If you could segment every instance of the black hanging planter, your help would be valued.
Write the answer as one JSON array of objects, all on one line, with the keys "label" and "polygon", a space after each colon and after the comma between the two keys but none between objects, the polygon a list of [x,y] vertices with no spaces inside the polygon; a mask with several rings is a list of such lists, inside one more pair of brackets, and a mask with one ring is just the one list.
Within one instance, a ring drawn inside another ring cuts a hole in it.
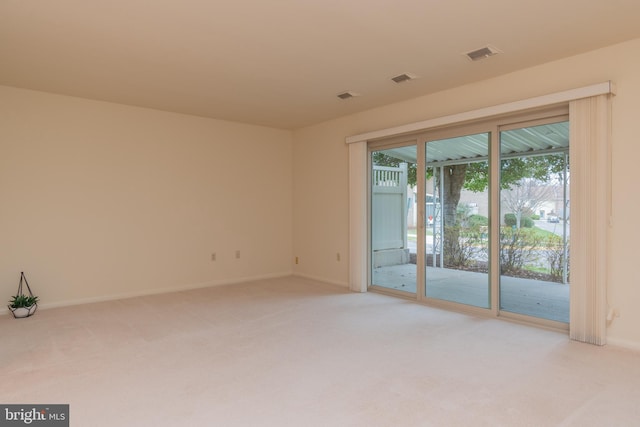
[{"label": "black hanging planter", "polygon": [[[17,293],[10,301],[8,307],[15,319],[16,318],[23,318],[31,316],[36,312],[38,297],[33,295],[24,273],[22,271]],[[23,289],[23,281],[28,291],[28,295],[24,294]]]}]

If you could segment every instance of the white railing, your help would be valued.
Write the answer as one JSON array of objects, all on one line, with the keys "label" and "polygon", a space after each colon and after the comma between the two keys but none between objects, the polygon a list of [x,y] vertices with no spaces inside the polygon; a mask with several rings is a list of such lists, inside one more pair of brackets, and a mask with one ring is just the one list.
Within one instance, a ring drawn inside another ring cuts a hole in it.
[{"label": "white railing", "polygon": [[395,167],[374,166],[373,173],[373,186],[380,187],[402,187],[404,181],[406,184],[406,164],[404,164],[404,169],[401,164],[401,168]]}]

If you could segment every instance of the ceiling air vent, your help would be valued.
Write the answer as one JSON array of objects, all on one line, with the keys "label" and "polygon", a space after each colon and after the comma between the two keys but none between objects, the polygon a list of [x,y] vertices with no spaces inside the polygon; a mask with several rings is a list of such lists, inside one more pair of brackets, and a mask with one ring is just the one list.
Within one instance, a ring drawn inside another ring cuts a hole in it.
[{"label": "ceiling air vent", "polygon": [[464,53],[467,58],[472,61],[476,61],[484,59],[502,52],[498,49],[492,46],[485,46],[485,47],[470,52]]},{"label": "ceiling air vent", "polygon": [[343,100],[346,100],[355,97],[360,96],[360,95],[354,92],[350,91],[346,91],[337,95],[337,97]]},{"label": "ceiling air vent", "polygon": [[401,74],[391,78],[391,80],[395,82],[396,83],[400,83],[415,79],[417,76],[408,73],[405,73]]}]

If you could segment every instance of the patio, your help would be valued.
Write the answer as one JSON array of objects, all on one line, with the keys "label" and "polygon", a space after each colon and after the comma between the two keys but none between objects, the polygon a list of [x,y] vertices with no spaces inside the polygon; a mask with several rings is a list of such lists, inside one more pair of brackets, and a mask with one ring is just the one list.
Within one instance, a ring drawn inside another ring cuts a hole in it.
[{"label": "patio", "polygon": [[[569,285],[529,279],[501,276],[501,293],[500,300],[501,310],[521,314],[567,323],[569,322]],[[427,297],[461,303],[474,306],[488,308],[489,302],[488,274],[436,267],[427,267],[426,273],[427,279]],[[398,265],[381,267],[373,269],[372,283],[378,286],[416,294],[416,264],[410,264]]]}]

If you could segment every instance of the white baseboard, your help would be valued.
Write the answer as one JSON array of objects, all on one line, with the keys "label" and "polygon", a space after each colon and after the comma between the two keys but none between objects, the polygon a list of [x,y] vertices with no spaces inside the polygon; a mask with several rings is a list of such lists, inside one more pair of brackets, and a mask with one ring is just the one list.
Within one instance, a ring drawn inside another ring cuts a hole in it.
[{"label": "white baseboard", "polygon": [[640,351],[640,342],[626,340],[617,338],[607,337],[607,346],[613,346],[622,348],[636,351]]},{"label": "white baseboard", "polygon": [[[230,279],[224,279],[199,283],[180,286],[151,289],[135,292],[84,298],[48,303],[38,304],[38,310],[44,310],[54,308],[101,302],[132,298],[153,295],[192,290],[227,285],[270,279],[285,277],[289,277],[293,274],[290,272],[282,272],[263,275],[245,277]],[[0,315],[6,315],[11,313],[6,307],[0,310]]]},{"label": "white baseboard", "polygon": [[337,285],[343,287],[348,288],[348,283],[346,282],[335,281],[331,280],[321,277],[310,275],[299,273],[293,273],[293,276],[298,277],[305,278],[325,283],[330,284]]}]

